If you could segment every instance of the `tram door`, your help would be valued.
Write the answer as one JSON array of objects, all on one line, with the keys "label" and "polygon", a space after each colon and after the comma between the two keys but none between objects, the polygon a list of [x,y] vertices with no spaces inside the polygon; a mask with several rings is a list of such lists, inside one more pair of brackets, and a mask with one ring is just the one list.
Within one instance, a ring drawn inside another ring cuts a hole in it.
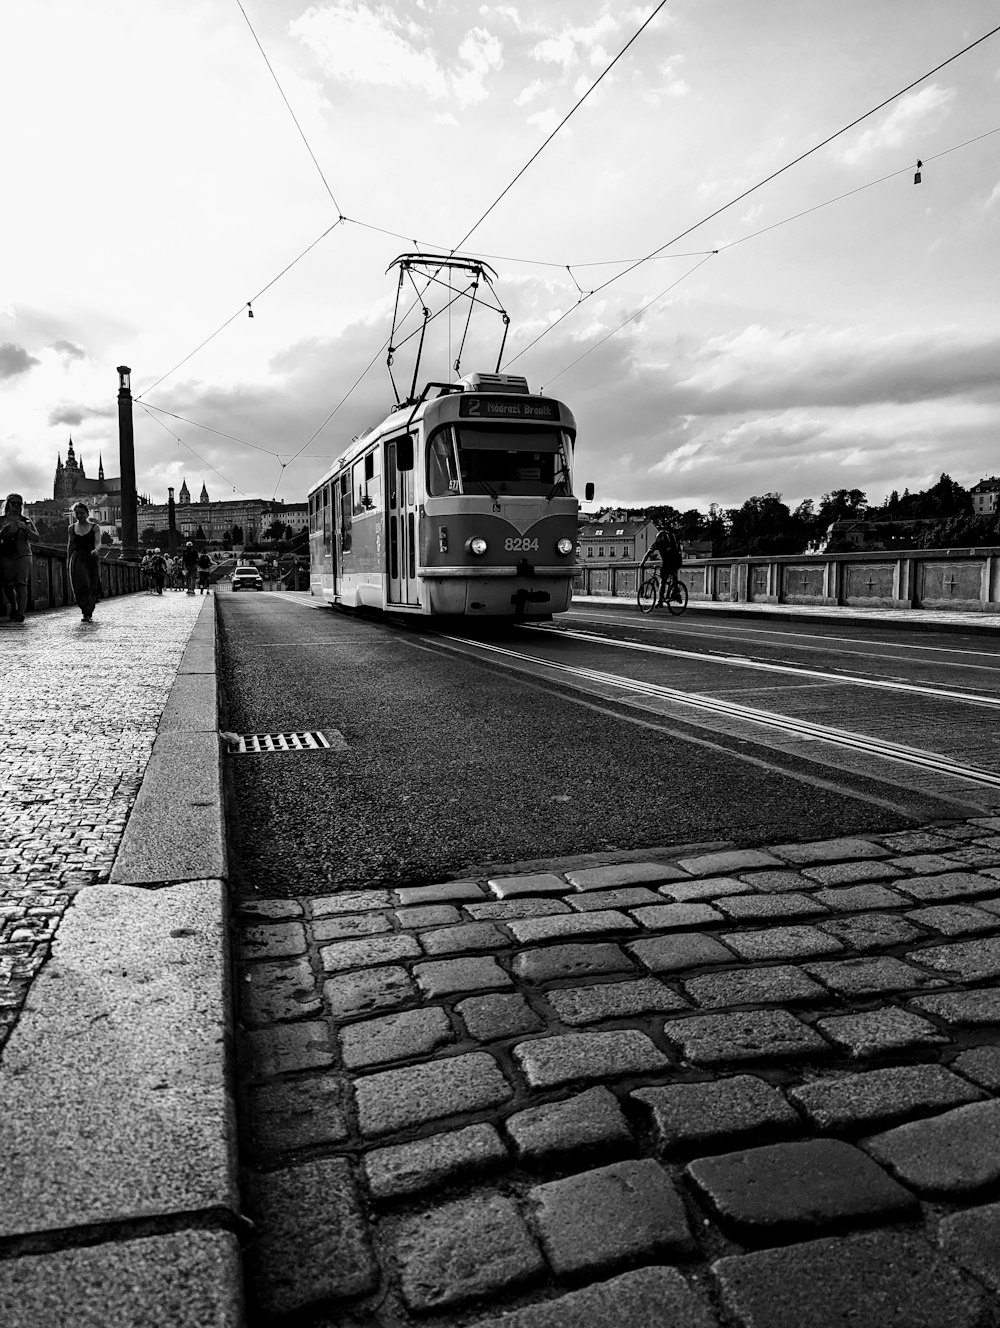
[{"label": "tram door", "polygon": [[388,601],[392,604],[418,605],[420,601],[416,571],[417,555],[417,505],[415,501],[414,464],[414,444],[412,436],[407,435],[389,442],[386,447],[385,474],[387,493],[386,511],[388,527],[386,540],[388,559],[389,587]]}]

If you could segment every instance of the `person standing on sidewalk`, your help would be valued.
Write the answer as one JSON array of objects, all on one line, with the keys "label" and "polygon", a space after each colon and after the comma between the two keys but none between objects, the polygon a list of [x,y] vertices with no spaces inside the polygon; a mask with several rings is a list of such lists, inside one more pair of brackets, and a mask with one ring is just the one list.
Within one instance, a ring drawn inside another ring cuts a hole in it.
[{"label": "person standing on sidewalk", "polygon": [[89,517],[89,508],[84,502],[78,502],[73,509],[74,522],[70,526],[67,547],[69,574],[76,601],[81,610],[83,621],[91,622],[94,609],[101,593],[99,560],[97,551],[100,545],[101,532],[98,523]]},{"label": "person standing on sidewalk", "polygon": [[198,553],[191,541],[187,541],[182,552],[181,556],[185,577],[186,590],[188,594],[193,596],[195,592],[195,581],[198,564]]},{"label": "person standing on sidewalk", "polygon": [[2,608],[7,610],[10,621],[24,622],[32,560],[30,541],[40,539],[39,533],[33,522],[23,514],[23,499],[20,494],[12,493],[7,496],[0,525],[0,583],[3,593]]},{"label": "person standing on sidewalk", "polygon": [[210,587],[210,582],[211,560],[207,552],[203,551],[198,558],[198,586],[199,594],[209,593]]}]

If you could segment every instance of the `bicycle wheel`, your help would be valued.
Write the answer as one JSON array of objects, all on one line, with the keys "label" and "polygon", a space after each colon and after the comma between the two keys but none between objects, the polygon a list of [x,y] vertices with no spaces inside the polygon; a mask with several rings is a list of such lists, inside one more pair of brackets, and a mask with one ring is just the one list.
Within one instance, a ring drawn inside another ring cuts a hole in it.
[{"label": "bicycle wheel", "polygon": [[637,598],[639,611],[645,614],[650,614],[657,604],[659,592],[659,584],[657,578],[651,576],[640,585]]},{"label": "bicycle wheel", "polygon": [[670,613],[674,615],[681,615],[688,605],[688,591],[684,581],[676,580],[667,600],[667,606]]}]

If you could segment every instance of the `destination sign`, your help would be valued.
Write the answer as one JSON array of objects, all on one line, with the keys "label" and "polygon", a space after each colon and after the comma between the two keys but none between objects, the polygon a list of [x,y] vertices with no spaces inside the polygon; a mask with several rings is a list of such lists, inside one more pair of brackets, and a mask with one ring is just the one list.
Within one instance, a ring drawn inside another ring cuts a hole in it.
[{"label": "destination sign", "polygon": [[560,418],[559,404],[551,400],[528,398],[514,394],[491,396],[480,394],[463,394],[459,399],[459,416],[474,419],[508,419],[530,421],[547,421],[558,422]]}]

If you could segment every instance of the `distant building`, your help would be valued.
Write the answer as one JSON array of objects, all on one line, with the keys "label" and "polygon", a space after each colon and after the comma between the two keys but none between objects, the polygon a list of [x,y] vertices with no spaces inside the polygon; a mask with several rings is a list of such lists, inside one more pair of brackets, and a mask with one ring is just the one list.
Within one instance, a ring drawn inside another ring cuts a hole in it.
[{"label": "distant building", "polygon": [[973,506],[973,515],[994,515],[1000,507],[1000,479],[993,477],[982,479],[970,490]]},{"label": "distant building", "polygon": [[[176,524],[180,540],[194,539],[199,528],[207,542],[222,542],[237,526],[241,530],[244,544],[257,542],[264,537],[275,521],[280,521],[297,533],[308,523],[308,503],[294,503],[256,498],[237,498],[211,502],[206,484],[202,485],[198,503],[192,502],[185,478],[180,488],[175,508]],[[147,502],[138,507],[137,519],[139,536],[147,529],[166,530],[168,526],[168,504],[151,504]]]},{"label": "distant building", "polygon": [[825,552],[832,543],[848,543],[855,549],[897,547],[905,540],[915,548],[921,527],[936,525],[940,518],[913,518],[878,522],[852,518],[836,520],[829,525],[823,538],[806,552]]},{"label": "distant building", "polygon": [[614,519],[609,521],[601,520],[583,526],[579,532],[578,558],[582,561],[592,558],[605,560],[612,559],[616,560],[641,561],[659,532],[655,522]]}]

